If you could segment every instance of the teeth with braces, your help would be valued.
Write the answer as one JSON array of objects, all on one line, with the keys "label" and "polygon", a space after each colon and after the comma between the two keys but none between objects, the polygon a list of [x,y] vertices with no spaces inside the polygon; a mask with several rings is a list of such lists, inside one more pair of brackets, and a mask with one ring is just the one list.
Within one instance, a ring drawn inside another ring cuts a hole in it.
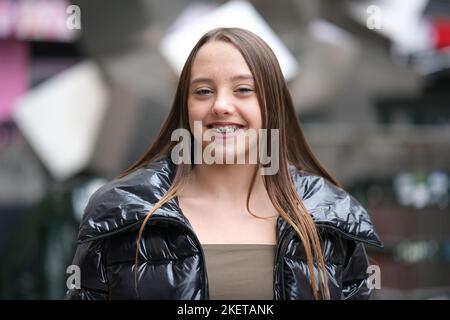
[{"label": "teeth with braces", "polygon": [[220,133],[233,133],[240,129],[240,127],[232,126],[225,126],[221,127],[213,127],[210,129]]}]

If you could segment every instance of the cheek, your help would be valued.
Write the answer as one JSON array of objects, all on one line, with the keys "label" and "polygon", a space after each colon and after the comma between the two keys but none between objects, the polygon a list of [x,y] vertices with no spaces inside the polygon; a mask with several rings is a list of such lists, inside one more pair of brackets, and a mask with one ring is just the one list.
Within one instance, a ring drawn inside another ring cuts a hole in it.
[{"label": "cheek", "polygon": [[262,126],[262,116],[260,107],[257,101],[256,102],[250,105],[242,111],[242,114],[245,119],[252,128],[260,129]]},{"label": "cheek", "polygon": [[202,120],[207,114],[209,109],[208,104],[196,101],[189,100],[188,102],[188,106],[189,122],[196,120]]},{"label": "cheek", "polygon": [[188,105],[188,115],[189,123],[192,130],[193,128],[194,121],[200,121],[204,119],[205,113],[204,108],[203,108],[197,103],[191,103],[189,100]]}]

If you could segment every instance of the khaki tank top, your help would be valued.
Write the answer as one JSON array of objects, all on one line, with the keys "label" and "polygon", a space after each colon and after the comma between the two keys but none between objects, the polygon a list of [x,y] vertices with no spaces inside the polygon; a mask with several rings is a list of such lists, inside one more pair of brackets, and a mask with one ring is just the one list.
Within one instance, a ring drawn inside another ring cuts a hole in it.
[{"label": "khaki tank top", "polygon": [[273,300],[273,273],[276,245],[252,244],[202,244],[205,257],[208,279],[210,299],[217,300]]}]

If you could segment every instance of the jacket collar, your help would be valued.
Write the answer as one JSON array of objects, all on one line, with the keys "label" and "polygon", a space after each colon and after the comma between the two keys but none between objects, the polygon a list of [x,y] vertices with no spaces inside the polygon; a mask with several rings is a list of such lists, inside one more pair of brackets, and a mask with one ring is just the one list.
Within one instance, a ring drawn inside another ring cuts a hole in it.
[{"label": "jacket collar", "polygon": [[[166,192],[170,187],[174,176],[175,166],[168,155],[158,160],[153,162],[139,169],[124,177],[112,180],[97,190],[91,197],[86,208],[80,227],[78,238],[79,243],[109,236],[139,225],[153,206]],[[289,163],[289,172],[296,189],[317,226],[333,229],[350,238],[382,247],[380,239],[376,233],[366,210],[351,196],[342,189],[333,185],[323,178],[298,169]],[[175,197],[154,212],[150,220],[166,218],[191,226],[189,222],[182,213]],[[280,217],[277,222],[277,238],[291,227],[285,220]]]}]

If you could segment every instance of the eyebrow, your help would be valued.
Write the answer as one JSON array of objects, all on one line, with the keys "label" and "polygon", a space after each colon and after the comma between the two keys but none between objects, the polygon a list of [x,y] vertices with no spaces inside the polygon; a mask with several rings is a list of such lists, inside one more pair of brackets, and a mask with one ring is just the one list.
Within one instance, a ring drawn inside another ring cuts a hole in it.
[{"label": "eyebrow", "polygon": [[[252,75],[248,75],[242,74],[244,75],[237,75],[230,78],[230,80],[234,81],[239,80],[253,80],[253,76]],[[190,84],[192,85],[193,84],[200,82],[214,82],[209,78],[204,77],[200,77],[192,80]]]}]

